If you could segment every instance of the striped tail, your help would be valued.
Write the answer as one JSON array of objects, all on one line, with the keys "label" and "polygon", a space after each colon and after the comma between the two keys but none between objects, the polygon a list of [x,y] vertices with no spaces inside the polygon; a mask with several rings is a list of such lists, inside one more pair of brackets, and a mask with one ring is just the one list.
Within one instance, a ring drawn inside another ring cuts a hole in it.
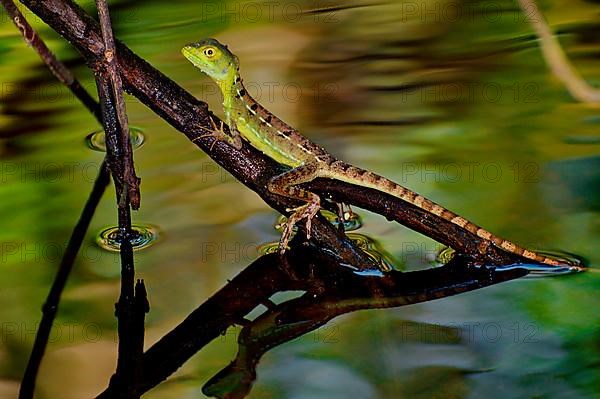
[{"label": "striped tail", "polygon": [[327,177],[353,184],[374,189],[394,196],[420,208],[426,211],[436,215],[484,239],[491,242],[496,246],[506,251],[523,257],[542,264],[554,266],[563,266],[565,265],[576,266],[576,264],[567,260],[561,261],[540,254],[519,246],[510,241],[501,238],[482,228],[426,198],[386,178],[373,173],[345,163],[342,161],[337,160],[330,164],[330,170],[322,177]]}]

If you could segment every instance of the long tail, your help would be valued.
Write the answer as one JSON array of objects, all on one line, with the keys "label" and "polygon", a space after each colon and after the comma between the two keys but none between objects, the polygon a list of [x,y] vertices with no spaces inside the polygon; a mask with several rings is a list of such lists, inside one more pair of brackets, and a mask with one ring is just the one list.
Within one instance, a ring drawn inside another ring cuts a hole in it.
[{"label": "long tail", "polygon": [[542,264],[557,266],[561,266],[565,265],[576,266],[576,264],[567,260],[561,261],[540,254],[517,245],[510,241],[501,238],[484,229],[428,199],[386,178],[366,170],[350,165],[338,160],[330,164],[330,171],[324,177],[328,177],[365,187],[372,188],[387,193],[434,214],[482,238],[491,242],[496,246],[506,251],[523,257]]}]

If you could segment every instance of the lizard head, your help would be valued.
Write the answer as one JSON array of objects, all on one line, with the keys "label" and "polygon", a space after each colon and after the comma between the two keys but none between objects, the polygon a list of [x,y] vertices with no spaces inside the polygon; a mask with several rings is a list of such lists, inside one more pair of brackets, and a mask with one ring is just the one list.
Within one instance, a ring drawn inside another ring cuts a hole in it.
[{"label": "lizard head", "polygon": [[236,74],[239,66],[238,58],[228,50],[227,46],[223,45],[214,39],[208,38],[195,43],[189,44],[182,48],[182,53],[191,63],[218,83],[228,82],[232,80]]}]

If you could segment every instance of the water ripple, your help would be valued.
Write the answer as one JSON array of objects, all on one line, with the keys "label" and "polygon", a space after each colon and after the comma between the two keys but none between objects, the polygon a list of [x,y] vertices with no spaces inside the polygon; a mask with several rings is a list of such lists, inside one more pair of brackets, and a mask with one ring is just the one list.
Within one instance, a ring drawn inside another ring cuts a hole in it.
[{"label": "water ripple", "polygon": [[[87,147],[95,151],[106,152],[106,147],[105,134],[104,130],[98,130],[86,136],[85,140]],[[130,137],[133,150],[140,148],[145,142],[146,138],[141,128],[134,127],[130,127]]]},{"label": "water ripple", "polygon": [[[136,251],[147,248],[157,242],[160,236],[158,227],[152,225],[136,224],[132,226],[132,233],[129,239],[134,251]],[[120,251],[120,246],[123,239],[121,235],[118,227],[111,227],[103,230],[99,233],[96,239],[97,246],[109,251],[116,252]]]}]

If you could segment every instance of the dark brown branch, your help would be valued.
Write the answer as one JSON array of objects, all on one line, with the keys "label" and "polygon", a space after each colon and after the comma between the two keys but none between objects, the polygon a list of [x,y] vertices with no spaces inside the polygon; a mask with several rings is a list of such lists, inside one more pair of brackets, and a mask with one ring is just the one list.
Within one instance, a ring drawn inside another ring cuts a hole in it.
[{"label": "dark brown branch", "polygon": [[[119,68],[125,89],[152,109],[174,127],[182,132],[239,180],[257,193],[271,206],[282,213],[294,203],[287,199],[274,196],[266,190],[266,183],[272,176],[281,171],[281,167],[248,145],[237,151],[223,143],[217,143],[211,151],[212,138],[199,138],[205,130],[210,128],[210,114],[205,103],[198,101],[176,84],[133,53],[122,43],[117,42]],[[489,246],[486,254],[479,253],[483,240],[453,224],[403,201],[380,192],[356,188],[343,182],[317,181],[313,186],[317,193],[333,196],[347,204],[355,204],[386,216],[471,256],[476,263],[503,264],[526,260],[515,255],[507,253],[493,246]],[[97,23],[78,6],[69,0],[20,0],[52,27],[70,41],[91,65],[103,55],[103,46]],[[372,264],[366,256],[348,240],[339,236],[333,227],[319,220],[313,224],[313,241],[324,249],[339,254],[340,260],[358,267]]]},{"label": "dark brown branch", "polygon": [[[121,281],[120,294],[115,313],[118,320],[118,358],[116,371],[111,380],[111,386],[115,387],[114,397],[126,399],[140,398],[136,393],[136,376],[140,374],[136,368],[140,363],[139,357],[141,354],[137,348],[143,347],[143,333],[139,334],[136,312],[134,282],[135,274],[133,250],[131,243],[132,236],[130,206],[130,191],[137,189],[129,185],[125,178],[128,169],[135,175],[131,170],[131,145],[128,132],[125,112],[122,95],[120,80],[116,75],[114,60],[115,54],[112,39],[112,29],[106,3],[101,0],[97,2],[100,16],[103,35],[107,49],[104,53],[104,59],[98,61],[95,65],[96,82],[101,106],[104,130],[106,135],[107,158],[115,186],[117,202],[121,268]],[[143,332],[143,312],[141,316]],[[142,339],[141,343],[136,341]]]}]

